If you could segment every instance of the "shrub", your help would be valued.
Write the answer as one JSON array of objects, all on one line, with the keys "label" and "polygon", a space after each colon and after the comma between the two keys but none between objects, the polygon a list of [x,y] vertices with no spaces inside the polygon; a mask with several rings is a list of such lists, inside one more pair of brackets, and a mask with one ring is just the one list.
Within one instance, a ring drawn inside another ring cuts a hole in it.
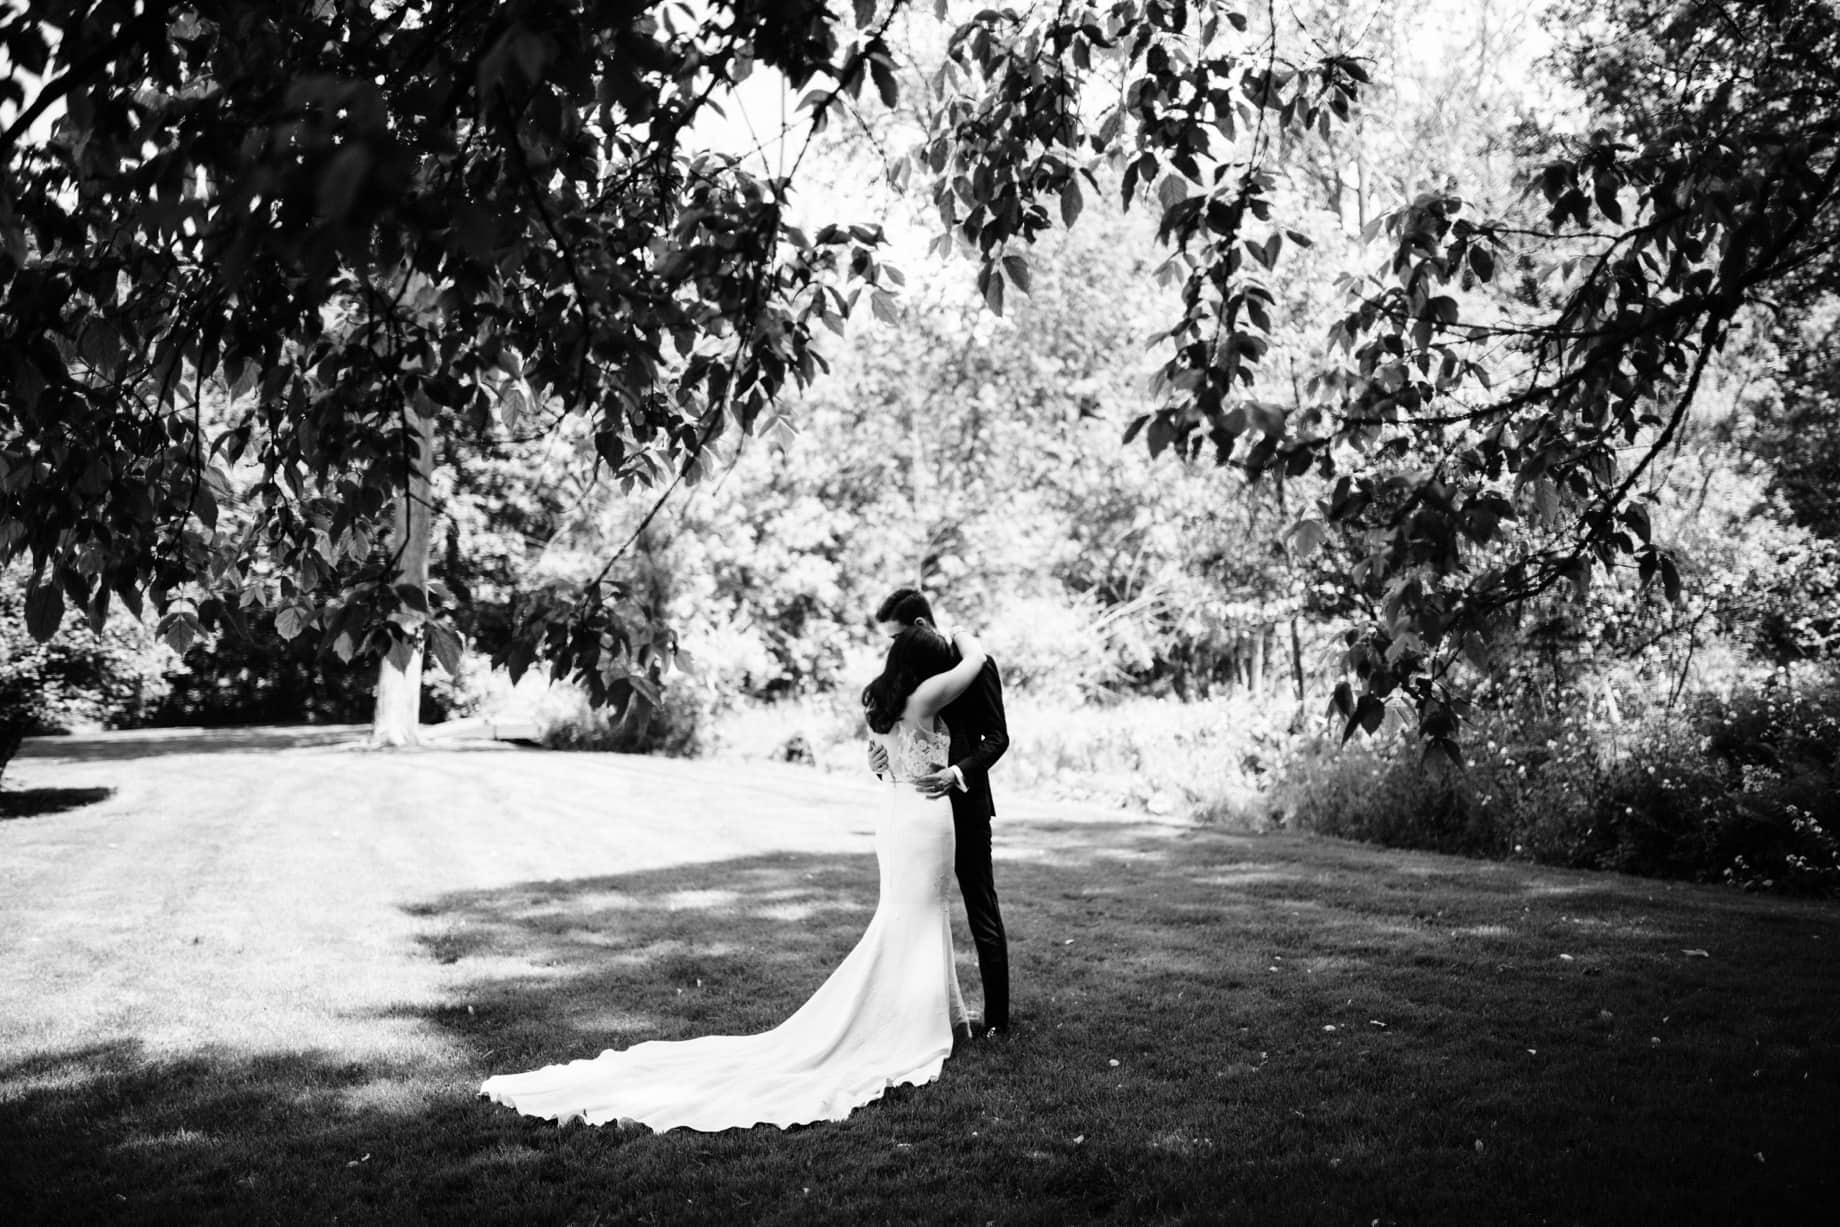
[{"label": "shrub", "polygon": [[1518,856],[1544,863],[1740,885],[1826,891],[1840,888],[1840,721],[1832,713],[1840,688],[1830,683],[1794,695],[1781,685],[1740,692],[1728,699],[1702,694],[1679,713],[1655,712],[1612,739],[1597,734],[1576,717],[1530,718],[1509,713],[1485,714],[1469,729],[1463,768],[1427,764],[1413,739],[1404,735],[1341,747],[1325,739],[1309,743],[1291,758],[1273,789],[1274,804],[1292,826],[1384,844],[1487,856]]},{"label": "shrub", "polygon": [[[343,661],[319,650],[311,635],[286,642],[269,629],[258,628],[247,638],[225,633],[191,649],[169,677],[171,692],[145,718],[152,724],[218,726],[309,723],[364,723],[373,718],[378,666],[374,660]],[[477,709],[477,663],[471,663],[457,680],[430,663],[425,667],[418,720],[432,725]]]},{"label": "shrub", "polygon": [[24,577],[16,571],[0,575],[0,773],[25,736],[93,727],[119,727],[137,723],[166,693],[165,670],[172,656],[137,620],[118,614],[98,635],[85,623],[68,617],[49,641],[40,644],[26,632],[24,617]]},{"label": "shrub", "polygon": [[561,750],[606,751],[674,757],[698,757],[705,751],[713,703],[706,689],[684,679],[664,689],[663,701],[655,707],[642,701],[634,701],[622,715],[589,706],[585,695],[575,688],[557,685],[542,706],[540,741],[546,748]]},{"label": "shrub", "polygon": [[1272,787],[1272,805],[1287,824],[1327,834],[1397,847],[1493,857],[1503,852],[1503,837],[1477,780],[1438,757],[1429,759],[1410,737],[1394,732],[1381,741],[1340,743],[1338,738],[1318,737],[1301,742]]}]

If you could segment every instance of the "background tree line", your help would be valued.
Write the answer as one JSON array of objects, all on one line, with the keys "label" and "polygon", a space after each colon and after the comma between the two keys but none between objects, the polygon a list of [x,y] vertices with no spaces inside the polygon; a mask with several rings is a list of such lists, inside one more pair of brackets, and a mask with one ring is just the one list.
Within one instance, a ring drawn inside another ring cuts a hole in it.
[{"label": "background tree line", "polygon": [[[848,692],[868,664],[863,613],[890,582],[917,581],[985,620],[1016,685],[1062,702],[1259,697],[1261,749],[1224,749],[1293,816],[1358,832],[1504,853],[1543,801],[1491,778],[1537,776],[1571,743],[1566,828],[1535,850],[1605,864],[1621,856],[1607,797],[1642,721],[1721,720],[1766,683],[1803,716],[1833,669],[1833,259],[1834,15],[1819,3],[1554,4],[1552,55],[1533,65],[1519,8],[1416,3],[1379,11],[1327,1],[1290,7],[1136,3],[929,15],[898,4],[679,12],[608,27],[577,55],[557,35],[577,14],[569,4],[306,9],[260,28],[200,5],[173,50],[135,59],[147,33],[108,6],[42,5],[6,26],[10,59],[64,88],[68,112],[41,147],[8,124],[9,335],[53,340],[10,368],[5,576],[29,629],[82,636],[52,605],[106,619],[109,593],[152,595],[167,644],[198,655],[169,712],[252,711],[298,678],[300,715],[358,714],[369,660],[416,662],[423,644],[556,670],[591,696],[693,708]],[[1771,788],[1773,857],[1834,858],[1817,786],[1834,764],[1818,719],[1771,783],[1729,755],[1700,791],[1738,799],[1709,818],[1660,795],[1644,812],[1696,832],[1743,823]],[[783,154],[697,149],[698,102],[759,62],[809,92]],[[1358,813],[1362,771],[1397,784],[1386,813],[1437,812],[1439,827],[1403,834]],[[291,142],[251,153],[220,127],[224,106],[289,117]],[[99,244],[124,192],[152,187],[137,246]],[[1325,745],[1362,730],[1379,740],[1333,760],[1314,749],[1325,704],[1338,716]],[[157,115],[183,136],[150,161],[123,154]],[[145,116],[103,88],[144,77],[169,91]],[[120,448],[88,456],[56,443],[90,420]],[[1408,725],[1470,771],[1426,774]],[[250,299],[268,313],[219,335],[212,312]],[[404,577],[404,539],[421,533],[429,578]],[[1691,871],[1723,872],[1736,854],[1713,840]],[[692,656],[697,676],[659,695],[663,669]],[[235,190],[163,186],[187,166]],[[273,65],[294,85],[276,98],[252,83]],[[229,34],[285,33],[237,58]],[[348,83],[386,68],[380,100]],[[826,203],[870,220],[819,222]],[[1522,818],[1489,816],[1514,791]]]}]

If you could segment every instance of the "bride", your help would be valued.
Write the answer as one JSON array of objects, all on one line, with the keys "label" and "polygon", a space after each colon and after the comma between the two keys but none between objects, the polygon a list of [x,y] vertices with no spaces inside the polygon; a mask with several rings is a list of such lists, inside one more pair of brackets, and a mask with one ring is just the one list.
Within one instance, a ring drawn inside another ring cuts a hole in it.
[{"label": "bride", "polygon": [[651,1042],[525,1073],[495,1075],[483,1082],[481,1094],[528,1115],[552,1119],[710,1131],[768,1123],[782,1127],[844,1117],[893,1086],[929,1083],[938,1077],[956,1034],[969,1034],[955,969],[947,905],[953,879],[955,832],[949,806],[917,793],[910,781],[944,767],[949,737],[937,714],[976,680],[986,655],[972,637],[956,632],[950,640],[924,623],[904,630],[891,643],[883,672],[864,689],[863,702],[872,737],[887,750],[889,769],[875,829],[879,902],[863,938],[812,997],[780,1025],[762,1034]]}]

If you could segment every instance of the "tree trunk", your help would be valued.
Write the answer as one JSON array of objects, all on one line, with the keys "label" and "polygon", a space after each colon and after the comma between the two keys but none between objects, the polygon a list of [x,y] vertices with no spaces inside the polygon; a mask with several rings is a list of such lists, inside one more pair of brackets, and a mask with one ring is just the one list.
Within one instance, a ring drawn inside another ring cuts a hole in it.
[{"label": "tree trunk", "polygon": [[932,493],[920,412],[916,406],[910,415],[912,526],[918,533],[912,577],[914,587],[925,589],[927,580],[927,562],[933,551],[933,517]]},{"label": "tree trunk", "polygon": [[3,779],[6,768],[22,745],[24,736],[24,725],[5,722],[0,722],[0,779]]},{"label": "tree trunk", "polygon": [[1294,613],[1289,620],[1290,656],[1297,708],[1295,722],[1296,728],[1301,728],[1306,715],[1305,708],[1306,689],[1298,618]]},{"label": "tree trunk", "polygon": [[1265,692],[1266,674],[1268,628],[1261,624],[1253,632],[1251,643],[1250,668],[1250,687],[1255,696],[1263,698]]},{"label": "tree trunk", "polygon": [[[396,501],[388,544],[396,559],[395,586],[411,586],[423,593],[423,608],[426,604],[431,528],[430,487],[433,459],[433,420],[410,411],[405,413],[406,445],[413,452],[407,489]],[[422,632],[418,626],[406,649],[390,652],[380,663],[376,690],[371,745],[393,747],[417,744],[424,649]]]}]

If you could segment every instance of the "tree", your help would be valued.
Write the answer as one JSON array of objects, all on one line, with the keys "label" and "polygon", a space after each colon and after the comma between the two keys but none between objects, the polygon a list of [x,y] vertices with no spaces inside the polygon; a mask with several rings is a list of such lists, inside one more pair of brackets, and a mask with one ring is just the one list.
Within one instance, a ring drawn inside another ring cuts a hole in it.
[{"label": "tree", "polygon": [[[1536,223],[1468,218],[1455,191],[1429,191],[1369,225],[1390,247],[1383,271],[1357,283],[1330,336],[1347,358],[1311,379],[1309,402],[1294,408],[1260,395],[1269,333],[1266,270],[1292,233],[1277,224],[1257,137],[1216,155],[1214,136],[1255,125],[1321,129],[1357,106],[1364,66],[1330,55],[1315,74],[1280,62],[1275,35],[1266,42],[1267,69],[1248,74],[1221,24],[1190,29],[1184,6],[1149,5],[1134,28],[1092,21],[1088,9],[1033,17],[989,10],[953,42],[957,66],[979,82],[973,96],[951,107],[927,151],[941,216],[993,266],[1046,222],[1047,207],[1095,150],[1109,152],[1118,127],[1135,127],[1136,143],[1113,154],[1126,165],[1127,186],[1153,182],[1163,226],[1186,270],[1186,311],[1169,332],[1162,405],[1141,421],[1150,448],[1178,447],[1274,476],[1315,472],[1333,482],[1319,515],[1356,544],[1351,578],[1374,594],[1377,615],[1348,652],[1358,682],[1337,695],[1349,729],[1377,727],[1390,694],[1409,696],[1427,733],[1446,747],[1457,716],[1444,676],[1464,654],[1480,657],[1513,611],[1560,583],[1585,588],[1596,570],[1628,564],[1670,597],[1679,589],[1677,562],[1650,539],[1646,477],[1683,422],[1705,370],[1743,308],[1799,276],[1832,280],[1835,110],[1831,102],[1837,20],[1828,5],[1784,3],[1653,5],[1651,33],[1675,87],[1651,124],[1558,146],[1533,181],[1544,213]],[[1089,124],[1067,87],[1100,41],[1128,46],[1124,103]],[[1516,277],[1521,303],[1507,312],[1492,298],[1466,315],[1471,286],[1493,281],[1500,267]],[[1529,544],[1503,549],[1503,521],[1533,521]]]},{"label": "tree", "polygon": [[[795,173],[752,176],[736,158],[694,153],[687,132],[714,95],[765,63],[802,90],[809,131],[901,89],[887,31],[907,4],[857,0],[853,23],[808,0],[699,9],[521,3],[190,5],[159,9],[48,3],[2,27],[11,60],[46,79],[2,134],[8,402],[0,550],[30,554],[36,631],[51,629],[66,597],[95,619],[148,591],[172,632],[275,608],[341,653],[385,650],[443,625],[362,549],[413,477],[415,420],[452,431],[489,413],[586,416],[600,457],[624,487],[701,476],[724,457],[722,434],[770,424],[776,394],[818,373],[812,335],[866,295],[879,313],[889,308],[874,228],[787,224]],[[1534,179],[1540,215],[1471,219],[1455,190],[1431,190],[1368,223],[1387,255],[1328,328],[1336,358],[1300,381],[1271,369],[1275,267],[1310,237],[1285,211],[1273,163],[1281,146],[1356,118],[1371,72],[1352,46],[1290,36],[1274,7],[1123,0],[981,11],[954,26],[927,88],[928,131],[895,177],[923,185],[945,230],[935,248],[968,253],[990,310],[1031,287],[1030,243],[1077,220],[1108,166],[1124,199],[1152,209],[1182,300],[1159,343],[1157,400],[1127,437],[1279,481],[1313,475],[1327,491],[1293,539],[1342,541],[1372,616],[1352,639],[1337,705],[1353,732],[1404,696],[1429,736],[1449,750],[1459,710],[1449,678],[1533,597],[1625,564],[1667,596],[1678,590],[1677,562],[1651,539],[1646,483],[1740,311],[1792,278],[1832,274],[1837,22],[1821,3],[1692,1],[1649,30],[1680,86],[1650,124],[1557,145]],[[671,640],[640,631],[600,582],[527,601],[503,658],[517,671],[540,657],[602,699],[649,691]],[[216,459],[254,467],[254,532],[227,538],[212,527],[229,478]],[[237,426],[206,439],[186,412],[213,378],[249,407]],[[46,144],[21,139],[56,99],[68,108]],[[252,550],[277,570],[252,581]]]},{"label": "tree", "polygon": [[[887,57],[874,26],[840,44],[831,15],[817,3],[737,4],[700,20],[687,8],[566,3],[295,3],[273,5],[40,3],[9,13],[0,29],[10,72],[1,86],[0,323],[0,561],[27,560],[29,629],[41,640],[55,633],[70,605],[100,626],[117,600],[137,615],[150,600],[164,636],[180,650],[204,631],[271,617],[284,638],[312,632],[338,657],[394,655],[405,679],[421,635],[450,670],[460,644],[420,581],[415,513],[433,439],[477,440],[494,414],[511,429],[572,413],[592,420],[595,451],[625,489],[714,464],[725,434],[764,426],[777,393],[816,374],[812,330],[849,315],[851,285],[883,293],[874,229],[826,226],[809,235],[785,220],[791,178],[753,176],[733,157],[698,151],[690,130],[713,96],[763,63],[801,85],[819,74],[853,94]],[[616,589],[599,583],[531,605],[504,656],[515,672],[541,654],[604,701],[653,685],[670,652],[638,643]],[[229,398],[226,422],[206,422],[213,394]]]}]

